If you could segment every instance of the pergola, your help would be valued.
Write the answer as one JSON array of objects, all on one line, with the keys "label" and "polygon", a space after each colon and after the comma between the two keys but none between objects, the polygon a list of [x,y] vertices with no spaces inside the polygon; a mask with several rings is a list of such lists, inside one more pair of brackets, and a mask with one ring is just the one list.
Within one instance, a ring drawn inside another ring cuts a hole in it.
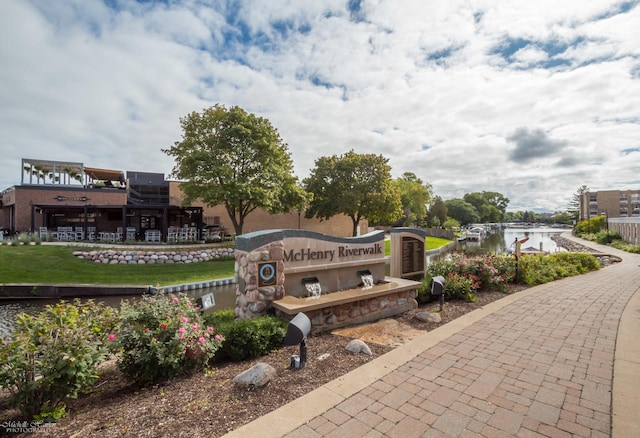
[{"label": "pergola", "polygon": [[22,159],[22,184],[81,185],[86,186],[97,181],[124,184],[125,180],[124,172],[118,170],[102,169],[90,167],[85,167],[83,163],[59,161],[30,159]]}]

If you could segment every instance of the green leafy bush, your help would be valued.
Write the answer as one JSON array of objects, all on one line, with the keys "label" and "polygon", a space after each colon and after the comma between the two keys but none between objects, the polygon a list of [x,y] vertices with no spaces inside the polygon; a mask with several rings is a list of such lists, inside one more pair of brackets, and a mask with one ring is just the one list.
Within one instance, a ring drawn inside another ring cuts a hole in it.
[{"label": "green leafy bush", "polygon": [[602,244],[608,244],[612,243],[612,241],[616,240],[620,240],[621,238],[620,234],[618,232],[610,230],[604,230],[597,232],[595,238],[597,243]]},{"label": "green leafy bush", "polygon": [[417,291],[417,295],[416,299],[419,305],[426,304],[434,300],[435,296],[431,295],[431,289],[430,289],[432,277],[430,274],[426,273],[424,277],[423,277],[421,281],[422,285]]},{"label": "green leafy bush", "polygon": [[530,285],[534,285],[546,283],[570,276],[582,274],[591,271],[599,269],[600,265],[595,257],[587,253],[563,252],[546,256],[542,255],[526,255],[520,257],[518,265],[518,281]]},{"label": "green leafy bush", "polygon": [[[604,216],[596,216],[585,220],[578,222],[574,228],[574,234],[583,238],[586,238],[585,235],[594,234],[598,232],[606,227],[606,222],[607,218]],[[594,240],[593,238],[588,240]]]},{"label": "green leafy bush", "polygon": [[475,302],[478,298],[474,295],[480,284],[476,276],[468,276],[455,272],[449,272],[445,278],[446,284],[445,290],[446,292],[445,296],[451,299],[463,299],[470,302]]},{"label": "green leafy bush", "polygon": [[77,397],[80,392],[90,387],[98,377],[97,365],[105,359],[109,350],[103,341],[108,333],[115,325],[115,309],[96,304],[91,301],[83,304],[76,300],[72,303],[61,303],[54,305],[48,305],[39,315],[18,314],[11,338],[0,343],[0,386],[11,391],[11,404],[19,409],[26,418],[42,421],[58,420],[65,413],[65,400]]},{"label": "green leafy bush", "polygon": [[614,240],[611,244],[611,246],[617,249],[632,253],[640,253],[640,246],[630,244],[630,243],[626,242],[623,240]]},{"label": "green leafy bush", "polygon": [[236,319],[233,310],[228,310],[214,313],[206,316],[207,323],[215,327],[224,336],[224,340],[216,358],[220,360],[227,359],[234,361],[238,361],[262,356],[281,346],[285,336],[288,322],[284,319],[271,316],[262,316],[249,319]]},{"label": "green leafy bush", "polygon": [[206,365],[220,347],[223,339],[222,335],[216,332],[214,327],[205,325],[201,312],[184,294],[177,296],[146,296],[142,299],[133,303],[123,302],[120,312],[121,320],[116,332],[109,335],[113,348],[118,354],[118,367],[129,380],[140,385],[148,384],[158,379],[172,377],[181,372],[189,372]]}]

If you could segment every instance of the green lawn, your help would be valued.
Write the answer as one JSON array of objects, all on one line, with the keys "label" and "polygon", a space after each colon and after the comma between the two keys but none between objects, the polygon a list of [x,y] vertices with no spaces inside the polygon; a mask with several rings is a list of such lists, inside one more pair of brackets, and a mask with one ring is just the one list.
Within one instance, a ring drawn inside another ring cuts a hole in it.
[{"label": "green lawn", "polygon": [[427,238],[426,236],[426,251],[431,250],[439,248],[444,246],[452,242],[453,241],[441,238],[433,237],[428,236]]},{"label": "green lawn", "polygon": [[183,264],[110,265],[90,262],[76,258],[71,254],[79,248],[58,246],[31,245],[27,246],[0,246],[0,283],[34,283],[57,284],[115,284],[138,285],[157,285],[162,286],[233,277],[234,273],[234,261],[230,260]]},{"label": "green lawn", "polygon": [[[72,247],[41,245],[15,246],[0,246],[0,283],[88,284],[106,284],[147,285],[162,286],[234,277],[234,260],[229,260],[184,264],[152,264],[140,265],[98,264],[73,257],[72,252],[79,248]],[[432,237],[426,237],[426,249],[430,250],[449,244],[449,240]],[[388,239],[385,243],[385,254],[390,256],[390,242]]]},{"label": "green lawn", "polygon": [[[443,239],[441,238],[426,236],[425,250],[431,250],[439,248],[448,244],[452,242],[451,240]],[[385,240],[385,255],[389,257],[391,252],[390,250],[391,240]]]}]

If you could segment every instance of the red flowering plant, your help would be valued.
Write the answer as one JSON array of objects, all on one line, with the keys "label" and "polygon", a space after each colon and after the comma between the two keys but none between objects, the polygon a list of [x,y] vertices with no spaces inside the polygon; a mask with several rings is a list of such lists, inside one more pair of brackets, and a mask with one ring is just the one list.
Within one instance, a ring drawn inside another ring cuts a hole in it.
[{"label": "red flowering plant", "polygon": [[142,385],[164,378],[170,378],[180,373],[187,373],[205,366],[220,347],[223,340],[222,336],[216,333],[214,327],[204,325],[202,313],[189,298],[182,294],[177,296],[145,296],[142,300],[131,303],[123,302],[120,312],[121,320],[116,332],[108,335],[118,359],[118,367],[129,380]]}]

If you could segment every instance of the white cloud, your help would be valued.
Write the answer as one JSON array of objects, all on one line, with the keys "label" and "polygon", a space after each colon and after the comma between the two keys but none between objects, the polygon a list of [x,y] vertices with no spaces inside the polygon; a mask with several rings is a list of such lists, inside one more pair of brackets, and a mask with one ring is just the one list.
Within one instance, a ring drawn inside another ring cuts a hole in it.
[{"label": "white cloud", "polygon": [[[218,103],[240,106],[269,119],[289,146],[298,177],[305,178],[319,156],[345,153],[349,149],[388,156],[395,177],[413,171],[444,198],[459,197],[470,191],[499,191],[511,199],[510,209],[564,209],[578,187],[625,188],[637,179],[638,165],[620,152],[639,147],[640,87],[637,74],[638,7],[617,15],[615,2],[472,2],[452,1],[422,2],[364,1],[355,21],[341,0],[303,4],[293,1],[241,2],[232,10],[215,9],[198,2],[144,3],[121,1],[116,11],[99,2],[5,0],[0,7],[0,61],[4,67],[0,71],[0,140],[4,157],[0,164],[0,189],[19,182],[21,157],[81,161],[90,166],[169,173],[173,163],[161,150],[180,138],[179,117]],[[509,160],[515,144],[507,139],[519,129],[544,133],[550,145],[564,145],[545,157],[518,164]]]}]

